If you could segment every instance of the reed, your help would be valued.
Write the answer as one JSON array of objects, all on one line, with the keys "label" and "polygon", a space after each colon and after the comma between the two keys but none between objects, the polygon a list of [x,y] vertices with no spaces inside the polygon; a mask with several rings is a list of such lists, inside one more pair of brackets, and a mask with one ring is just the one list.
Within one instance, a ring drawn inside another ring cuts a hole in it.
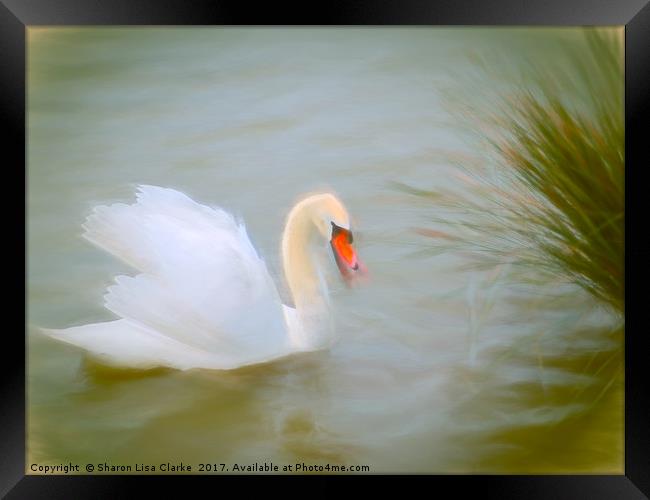
[{"label": "reed", "polygon": [[[422,189],[398,183],[398,188],[428,204],[427,227],[415,228],[423,244],[417,253],[431,256],[450,251],[467,257],[472,269],[499,267],[509,269],[507,280],[539,287],[533,304],[518,308],[524,318],[551,318],[536,338],[523,335],[482,367],[458,366],[459,376],[467,376],[468,386],[477,385],[464,402],[469,413],[481,407],[556,412],[565,416],[553,422],[527,425],[504,425],[501,431],[484,436],[487,450],[503,450],[486,452],[475,464],[477,472],[622,472],[624,289],[624,115],[623,42],[620,30],[585,29],[581,41],[567,41],[561,52],[567,57],[552,69],[529,64],[514,86],[509,80],[495,103],[489,94],[477,103],[478,94],[461,96],[452,102],[456,115],[463,113],[485,147],[478,159],[456,154],[446,154],[447,163],[455,167],[456,189]],[[499,383],[487,383],[513,365],[538,366],[539,381],[503,390]],[[575,349],[569,353],[545,352],[539,345],[542,337],[552,344],[553,340],[596,338],[602,348]],[[547,388],[543,373],[549,369],[590,378],[586,385],[561,384]],[[611,320],[597,328],[581,323],[582,312],[595,309],[609,309]],[[568,293],[564,283],[580,286],[587,294]],[[482,65],[495,76],[500,67],[490,63]],[[562,313],[557,316],[543,316],[546,308]],[[494,416],[487,410],[479,413],[481,420]]]},{"label": "reed", "polygon": [[592,30],[584,30],[584,43],[566,45],[568,61],[564,73],[547,72],[535,67],[526,76],[526,82],[509,95],[502,97],[498,111],[489,114],[484,138],[491,149],[496,167],[491,177],[460,161],[458,166],[469,175],[460,174],[468,189],[462,194],[414,188],[404,185],[398,187],[417,196],[432,199],[438,208],[450,210],[452,215],[433,218],[443,226],[419,230],[419,234],[429,234],[438,241],[437,250],[452,249],[471,253],[487,265],[504,262],[525,266],[522,275],[529,275],[532,269],[577,284],[620,316],[624,307],[624,112],[622,40],[618,33]]}]

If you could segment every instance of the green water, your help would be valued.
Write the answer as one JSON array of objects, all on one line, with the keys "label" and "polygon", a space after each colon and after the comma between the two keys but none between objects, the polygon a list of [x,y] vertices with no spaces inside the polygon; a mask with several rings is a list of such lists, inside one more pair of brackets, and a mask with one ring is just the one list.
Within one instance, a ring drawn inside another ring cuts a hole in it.
[{"label": "green water", "polygon": [[[28,38],[28,463],[191,464],[249,463],[368,465],[371,472],[622,472],[621,334],[615,320],[575,289],[551,285],[525,290],[511,283],[508,267],[481,271],[462,269],[463,255],[427,253],[430,240],[417,233],[437,207],[393,189],[393,182],[455,190],[465,185],[440,152],[481,157],[475,137],[457,126],[460,111],[446,96],[462,87],[505,90],[511,81],[481,77],[471,55],[495,52],[515,66],[557,62],[561,41],[579,39],[577,29],[374,29],[84,29],[32,28]],[[38,326],[58,328],[115,319],[102,305],[102,296],[115,275],[134,271],[81,239],[81,223],[94,205],[131,201],[136,182],[179,189],[201,203],[221,206],[244,218],[250,237],[282,288],[279,242],[284,217],[301,193],[327,187],[337,192],[352,214],[357,247],[372,276],[365,288],[350,290],[339,284],[332,289],[333,314],[340,339],[333,349],[235,371],[116,370],[99,365],[76,348],[47,339],[36,330]]]}]

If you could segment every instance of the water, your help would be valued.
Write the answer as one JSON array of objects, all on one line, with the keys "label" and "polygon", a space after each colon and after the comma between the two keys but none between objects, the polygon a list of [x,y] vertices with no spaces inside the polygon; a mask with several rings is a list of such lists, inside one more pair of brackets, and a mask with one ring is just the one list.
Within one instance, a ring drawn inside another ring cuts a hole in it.
[{"label": "water", "polygon": [[[571,304],[558,310],[553,301],[532,294],[536,307],[512,305],[524,293],[508,282],[508,268],[462,271],[460,254],[425,255],[430,240],[413,232],[437,212],[435,205],[397,191],[391,183],[402,182],[425,188],[464,189],[456,171],[439,155],[441,150],[476,156],[476,138],[458,128],[455,108],[444,96],[463,85],[497,91],[508,86],[508,80],[479,80],[470,53],[497,52],[514,65],[530,59],[551,62],[558,56],[557,41],[578,37],[576,30],[382,28],[378,29],[62,29],[30,28],[28,51],[28,463],[246,463],[370,465],[370,472],[622,471],[622,408],[619,389],[598,400],[589,375],[581,374],[582,361],[606,356],[617,343],[601,334],[611,319],[573,290]],[[329,188],[338,194],[352,214],[356,245],[373,278],[365,288],[349,290],[337,282],[331,292],[339,341],[332,350],[234,371],[115,370],[96,364],[77,349],[43,337],[35,326],[58,328],[115,319],[102,305],[102,296],[115,275],[134,271],[80,239],[82,221],[94,205],[133,200],[133,185],[141,183],[177,188],[201,203],[221,206],[244,218],[249,234],[285,294],[278,246],[286,213],[304,192]],[[585,394],[598,405],[585,412]],[[583,394],[582,399],[566,398],[565,391]]]}]

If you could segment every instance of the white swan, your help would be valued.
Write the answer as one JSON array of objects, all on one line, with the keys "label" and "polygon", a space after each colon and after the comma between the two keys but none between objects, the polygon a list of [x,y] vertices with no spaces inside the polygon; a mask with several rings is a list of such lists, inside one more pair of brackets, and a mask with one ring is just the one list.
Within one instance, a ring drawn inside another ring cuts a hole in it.
[{"label": "white swan", "polygon": [[296,352],[327,348],[332,341],[328,316],[328,292],[323,272],[331,249],[342,276],[349,282],[366,273],[352,246],[349,216],[343,204],[331,193],[314,194],[297,203],[289,213],[282,238],[282,256],[285,275],[296,308],[283,305],[265,264],[253,247],[243,226],[224,210],[204,206],[175,190],[152,186],[138,186],[136,203],[96,207],[83,225],[86,239],[137,269],[141,273],[134,276],[117,276],[115,285],[108,288],[104,306],[122,319],[58,330],[42,329],[51,337],[83,348],[107,364],[141,368],[154,367],[228,369],[269,361]]}]

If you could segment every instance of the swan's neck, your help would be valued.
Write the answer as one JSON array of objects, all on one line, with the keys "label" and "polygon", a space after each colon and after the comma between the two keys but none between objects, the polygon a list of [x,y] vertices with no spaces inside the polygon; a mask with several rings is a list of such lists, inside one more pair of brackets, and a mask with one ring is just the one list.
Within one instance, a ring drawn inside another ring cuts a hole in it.
[{"label": "swan's neck", "polygon": [[322,275],[322,259],[325,247],[315,226],[307,211],[300,211],[291,213],[287,221],[282,240],[282,252],[284,272],[297,310],[302,310],[328,303],[327,286]]},{"label": "swan's neck", "polygon": [[320,348],[327,342],[330,325],[327,312],[329,303],[328,290],[323,273],[323,262],[326,256],[326,245],[315,224],[312,207],[306,204],[299,204],[289,213],[282,240],[282,256],[285,275],[295,306],[299,325],[290,332],[295,343],[305,349]]}]

